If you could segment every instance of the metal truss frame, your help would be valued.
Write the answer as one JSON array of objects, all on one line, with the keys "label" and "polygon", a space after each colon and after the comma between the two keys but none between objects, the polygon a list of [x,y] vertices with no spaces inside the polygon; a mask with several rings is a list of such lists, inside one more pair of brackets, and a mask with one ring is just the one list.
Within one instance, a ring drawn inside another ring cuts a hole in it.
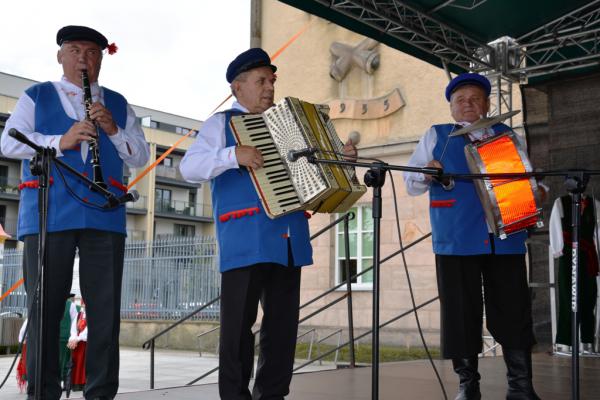
[{"label": "metal truss frame", "polygon": [[508,79],[524,82],[528,77],[540,76],[600,64],[600,0],[596,0],[529,33],[520,37],[510,44],[499,47],[480,42],[436,19],[431,13],[445,7],[460,7],[473,8],[483,4],[484,0],[469,0],[470,6],[459,5],[456,0],[449,0],[429,11],[421,11],[407,4],[402,0],[312,0],[328,8],[340,13],[439,58],[443,64],[457,66],[462,69],[478,72],[499,73]]},{"label": "metal truss frame", "polygon": [[[508,51],[517,57],[518,61],[513,68],[509,69],[508,73],[512,75],[524,74],[528,77],[533,77],[592,66],[600,64],[600,0],[596,0],[531,32],[516,39],[516,45],[509,47]],[[577,57],[568,53],[574,51],[578,52]]]},{"label": "metal truss frame", "polygon": [[445,64],[452,64],[466,70],[483,71],[494,69],[494,49],[486,44],[482,43],[455,29],[450,27],[437,19],[398,0],[312,0],[324,6],[349,17],[430,54],[438,57]]}]

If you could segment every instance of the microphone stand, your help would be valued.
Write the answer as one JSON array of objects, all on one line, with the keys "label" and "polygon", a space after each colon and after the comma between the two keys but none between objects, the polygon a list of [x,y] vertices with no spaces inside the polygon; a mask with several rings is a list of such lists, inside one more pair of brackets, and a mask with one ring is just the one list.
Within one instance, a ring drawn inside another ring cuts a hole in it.
[{"label": "microphone stand", "polygon": [[379,396],[379,315],[380,293],[380,261],[381,257],[380,250],[380,225],[382,214],[382,203],[381,190],[385,182],[385,175],[390,170],[413,172],[418,172],[437,176],[441,175],[442,170],[438,168],[421,168],[391,165],[381,162],[366,163],[360,162],[337,160],[322,159],[311,156],[307,157],[308,162],[315,164],[331,164],[343,166],[362,167],[368,168],[364,178],[365,185],[373,188],[372,201],[373,237],[373,259],[372,324],[372,349],[371,400],[377,400]]},{"label": "microphone stand", "polygon": [[46,302],[47,288],[46,272],[47,258],[46,244],[47,240],[47,224],[49,200],[49,182],[51,166],[53,162],[67,170],[88,184],[91,190],[95,191],[105,196],[111,207],[118,206],[119,202],[116,196],[111,192],[98,185],[62,161],[56,158],[56,152],[54,148],[40,146],[32,142],[24,135],[11,129],[10,136],[34,149],[37,154],[31,159],[30,166],[31,173],[38,178],[38,203],[39,223],[38,246],[38,261],[37,265],[38,275],[38,282],[34,293],[35,311],[35,317],[33,323],[38,326],[37,339],[34,396],[35,400],[43,400],[43,388],[45,384],[45,349],[48,344],[46,340],[47,318],[47,306]]},{"label": "microphone stand", "polygon": [[35,308],[35,317],[33,323],[38,325],[36,353],[35,386],[34,398],[38,400],[42,399],[44,379],[45,352],[42,350],[46,348],[46,340],[47,310],[46,303],[47,283],[45,274],[46,270],[47,256],[46,246],[48,205],[49,195],[49,178],[50,162],[54,149],[46,148],[39,148],[36,156],[31,160],[30,169],[33,175],[38,177],[38,199],[39,221],[38,248],[38,258],[37,262],[38,280],[35,290],[34,298]]},{"label": "microphone stand", "polygon": [[572,195],[571,204],[572,227],[571,282],[571,366],[572,392],[572,399],[579,399],[580,395],[579,384],[579,317],[578,306],[579,296],[578,292],[579,288],[578,284],[579,266],[579,240],[581,213],[581,207],[582,195],[589,180],[589,175],[583,171],[573,171],[573,173],[566,178],[565,183],[566,190]]}]

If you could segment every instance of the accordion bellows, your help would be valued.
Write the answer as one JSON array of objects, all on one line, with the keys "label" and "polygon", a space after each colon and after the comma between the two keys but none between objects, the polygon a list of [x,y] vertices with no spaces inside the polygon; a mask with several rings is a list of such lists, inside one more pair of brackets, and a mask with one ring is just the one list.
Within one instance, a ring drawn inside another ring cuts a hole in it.
[{"label": "accordion bellows", "polygon": [[264,159],[264,168],[256,169],[248,168],[258,195],[268,216],[273,218],[298,210],[306,210],[329,213],[346,212],[366,191],[366,187],[360,184],[352,167],[329,164],[312,164],[303,156],[293,163],[287,159],[288,151],[309,148],[319,149],[316,157],[331,160],[338,160],[342,158],[330,152],[341,153],[343,144],[337,135],[332,122],[328,116],[328,107],[324,105],[316,105],[291,97],[286,97],[262,114],[247,114],[232,117],[230,124],[237,144],[253,146],[260,150]]}]

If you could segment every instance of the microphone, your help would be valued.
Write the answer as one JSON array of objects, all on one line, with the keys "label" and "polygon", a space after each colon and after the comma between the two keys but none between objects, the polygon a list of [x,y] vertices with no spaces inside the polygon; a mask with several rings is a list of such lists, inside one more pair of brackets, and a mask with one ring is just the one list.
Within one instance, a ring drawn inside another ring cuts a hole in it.
[{"label": "microphone", "polygon": [[297,150],[289,150],[287,157],[288,161],[292,162],[296,162],[299,158],[314,155],[317,151],[318,153],[319,149],[308,147],[310,148],[306,148]]},{"label": "microphone", "polygon": [[25,135],[14,128],[11,128],[8,133],[8,135],[20,142],[27,145],[32,148],[39,152],[43,151],[42,147],[34,143]]},{"label": "microphone", "polygon": [[113,197],[108,200],[102,207],[102,208],[106,209],[110,208],[114,208],[118,206],[127,202],[136,202],[140,196],[137,190],[133,190],[119,197]]}]

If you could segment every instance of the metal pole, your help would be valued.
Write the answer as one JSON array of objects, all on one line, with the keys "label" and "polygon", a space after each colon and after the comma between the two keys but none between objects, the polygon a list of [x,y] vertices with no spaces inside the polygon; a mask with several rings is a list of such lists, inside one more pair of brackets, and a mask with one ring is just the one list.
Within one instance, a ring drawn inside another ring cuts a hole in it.
[{"label": "metal pole", "polygon": [[350,354],[350,368],[355,368],[355,358],[354,337],[353,310],[352,295],[351,280],[349,238],[349,216],[347,213],[344,222],[345,251],[345,263],[346,285],[347,297],[348,319],[349,350]]},{"label": "metal pole", "polygon": [[150,389],[154,389],[154,376],[155,372],[154,369],[155,361],[154,359],[155,343],[154,339],[152,339],[150,347]]},{"label": "metal pole", "polygon": [[571,299],[572,319],[571,323],[572,333],[572,346],[571,350],[572,354],[572,372],[571,376],[572,380],[572,399],[576,400],[579,399],[579,324],[578,301],[578,274],[579,256],[578,243],[581,200],[581,193],[578,191],[573,193],[572,204],[572,259],[571,282]]},{"label": "metal pole", "polygon": [[379,263],[380,259],[380,230],[381,208],[382,201],[381,198],[381,186],[373,186],[373,216],[374,228],[373,251],[373,316],[372,355],[372,400],[377,400],[379,393],[379,314],[380,292],[380,267]]}]

